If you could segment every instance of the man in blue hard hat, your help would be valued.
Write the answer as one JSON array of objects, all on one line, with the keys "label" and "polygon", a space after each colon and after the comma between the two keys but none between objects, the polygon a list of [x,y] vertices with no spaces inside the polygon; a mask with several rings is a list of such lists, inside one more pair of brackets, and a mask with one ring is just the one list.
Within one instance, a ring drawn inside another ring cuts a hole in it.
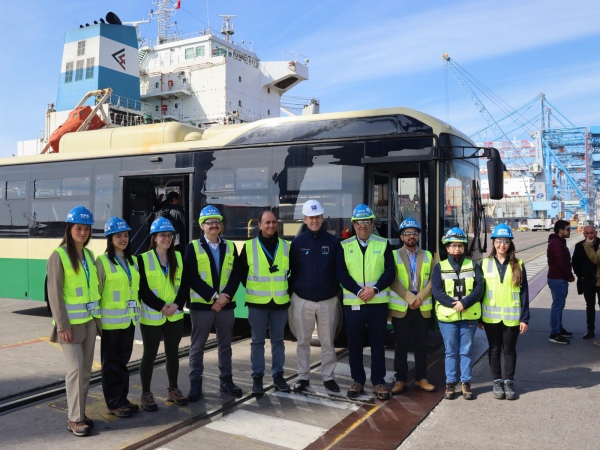
[{"label": "man in blue hard hat", "polygon": [[336,272],[336,258],[341,249],[338,239],[328,232],[324,225],[324,209],[318,200],[309,200],[304,203],[302,211],[307,229],[292,241],[290,249],[290,265],[291,275],[288,282],[293,292],[289,320],[294,324],[297,343],[298,381],[294,386],[295,392],[306,392],[310,385],[310,344],[316,321],[321,349],[321,373],[324,385],[327,390],[336,393],[341,391],[334,378],[334,371],[337,360],[334,346],[335,332],[341,319],[338,312],[339,304],[338,294],[340,290]]},{"label": "man in blue hard hat", "polygon": [[434,392],[436,387],[427,381],[427,343],[428,331],[432,314],[431,275],[434,264],[431,252],[418,248],[419,237],[421,228],[415,219],[408,217],[400,224],[399,229],[403,247],[394,251],[394,256],[397,273],[397,278],[391,286],[389,310],[395,334],[395,356],[394,360],[395,382],[392,388],[392,395],[399,394],[405,390],[407,384],[408,368],[408,343],[412,340],[414,347],[415,371],[415,387],[427,392]]},{"label": "man in blue hard hat", "polygon": [[220,236],[221,226],[223,217],[216,207],[208,205],[200,212],[199,223],[204,236],[187,245],[185,250],[184,269],[188,274],[190,285],[190,298],[188,302],[192,327],[189,357],[190,375],[190,391],[187,399],[192,402],[199,400],[202,394],[202,382],[204,367],[204,350],[210,331],[215,327],[218,345],[218,361],[220,385],[220,391],[236,397],[242,397],[242,390],[234,384],[232,377],[232,352],[231,343],[235,319],[234,315],[235,301],[234,297],[240,282],[237,250],[233,242],[224,240]]},{"label": "man in blue hard hat", "polygon": [[354,382],[347,392],[348,398],[356,398],[365,393],[364,388],[366,377],[363,362],[363,349],[365,332],[367,330],[371,349],[371,381],[373,385],[373,391],[379,400],[388,400],[391,396],[385,384],[385,336],[387,325],[389,294],[389,287],[395,278],[395,265],[392,251],[386,239],[372,234],[375,216],[372,210],[367,205],[361,204],[354,209],[351,220],[356,235],[342,242],[342,251],[337,259],[337,274],[343,289],[343,306],[347,329],[349,360],[351,375]]}]

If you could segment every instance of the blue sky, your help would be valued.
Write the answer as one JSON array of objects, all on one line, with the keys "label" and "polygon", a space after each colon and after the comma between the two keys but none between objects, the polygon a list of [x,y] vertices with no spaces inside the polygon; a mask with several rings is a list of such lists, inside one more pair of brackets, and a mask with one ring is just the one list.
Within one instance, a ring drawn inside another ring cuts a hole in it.
[{"label": "blue sky", "polygon": [[[297,52],[309,59],[310,79],[289,92],[292,96],[319,98],[322,112],[401,106],[417,109],[447,121],[469,135],[486,126],[486,122],[452,74],[443,67],[442,54],[447,53],[474,77],[515,110],[543,92],[555,108],[577,126],[600,125],[600,3],[587,0],[506,0],[502,1],[466,0],[416,2],[401,0],[360,1],[356,0],[278,0],[181,0],[181,8],[173,18],[182,33],[190,33],[210,26],[214,30],[220,30],[220,14],[236,14],[234,41],[253,42],[253,49],[262,60],[290,59],[284,50]],[[63,1],[30,0],[26,2],[2,2],[0,24],[3,31],[4,67],[0,76],[5,93],[0,112],[0,157],[16,154],[16,141],[37,138],[44,126],[44,113],[48,104],[56,101],[65,31],[105,16],[111,10],[124,21],[144,20],[153,6],[150,0]],[[482,101],[497,120],[504,115],[483,97]],[[149,27],[143,32],[148,39],[156,36],[156,27]]]}]

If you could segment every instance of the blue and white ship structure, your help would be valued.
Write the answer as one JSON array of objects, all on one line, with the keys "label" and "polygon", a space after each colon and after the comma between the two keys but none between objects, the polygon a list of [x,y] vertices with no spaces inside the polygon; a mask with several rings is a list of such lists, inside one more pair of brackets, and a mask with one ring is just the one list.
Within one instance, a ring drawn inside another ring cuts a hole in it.
[{"label": "blue and white ship structure", "polygon": [[[234,28],[233,15],[224,16],[220,35],[204,30],[189,36],[170,33],[171,17],[178,12],[179,2],[174,4],[173,0],[155,0],[157,7],[150,15],[158,24],[158,33],[155,43],[139,39],[138,26],[146,21],[123,23],[116,14],[110,13],[98,23],[82,25],[77,28],[66,32],[57,100],[48,106],[43,137],[18,143],[18,156],[36,154],[48,150],[50,135],[69,118],[69,113],[82,103],[96,108],[99,116],[106,119],[106,127],[127,126],[172,121],[183,123],[202,129],[216,125],[240,123],[280,116],[282,95],[309,78],[308,59],[298,60],[298,54],[291,54],[290,60],[274,61],[263,61],[247,45],[233,41]],[[318,113],[318,100],[309,101],[302,113]],[[97,104],[108,88],[112,89],[103,105]]]}]

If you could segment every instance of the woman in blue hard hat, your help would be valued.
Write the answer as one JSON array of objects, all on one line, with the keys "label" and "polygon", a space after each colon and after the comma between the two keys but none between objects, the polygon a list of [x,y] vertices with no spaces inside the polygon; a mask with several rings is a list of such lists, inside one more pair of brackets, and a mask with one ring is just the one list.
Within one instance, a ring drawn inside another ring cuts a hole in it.
[{"label": "woman in blue hard hat", "polygon": [[120,217],[112,217],[106,222],[104,235],[107,239],[106,253],[95,259],[99,282],[102,331],[101,349],[102,385],[105,400],[109,414],[119,417],[129,417],[140,408],[128,400],[129,386],[129,372],[127,368],[132,352],[136,325],[138,324],[140,307],[138,294],[140,281],[140,276],[136,257],[131,254],[129,236],[130,226]]},{"label": "woman in blue hard hat", "polygon": [[[516,398],[514,387],[514,376],[517,356],[516,347],[518,336],[526,332],[528,328],[529,314],[529,297],[528,284],[524,265],[522,260],[516,258],[516,252],[513,240],[514,236],[509,226],[504,224],[500,224],[495,227],[491,236],[493,243],[493,248],[488,258],[484,258],[481,265],[485,279],[486,285],[483,301],[482,316],[483,325],[489,342],[488,358],[493,379],[493,398],[512,400]],[[502,378],[501,357],[504,353],[505,377]]]},{"label": "woman in blue hard hat", "polygon": [[445,234],[442,241],[446,248],[449,257],[436,265],[432,274],[432,293],[435,300],[435,310],[445,347],[446,390],[444,395],[445,399],[454,399],[456,385],[460,378],[462,397],[467,400],[473,399],[470,383],[472,375],[472,346],[473,340],[481,314],[481,301],[485,286],[482,272],[479,266],[465,257],[465,247],[468,241],[466,235],[462,229],[454,227]]},{"label": "woman in blue hard hat", "polygon": [[91,236],[91,227],[94,222],[92,213],[86,207],[78,206],[70,211],[66,220],[67,226],[62,242],[49,258],[47,266],[47,282],[48,300],[52,312],[54,328],[50,337],[50,342],[60,343],[66,362],[66,376],[65,380],[67,397],[68,417],[67,429],[77,436],[87,436],[94,422],[85,415],[85,405],[88,392],[94,353],[96,337],[100,332],[98,279],[96,271],[94,254],[86,248]]},{"label": "woman in blue hard hat", "polygon": [[183,331],[183,308],[189,295],[187,284],[183,279],[183,266],[181,254],[175,251],[173,243],[175,229],[168,219],[159,216],[151,225],[150,234],[150,250],[138,257],[140,273],[140,298],[141,302],[140,325],[144,348],[140,369],[140,375],[142,386],[141,405],[147,411],[156,411],[158,406],[151,391],[151,383],[155,358],[162,338],[164,345],[169,386],[167,392],[167,401],[180,405],[187,405],[187,400],[178,387],[179,358],[178,350]]}]

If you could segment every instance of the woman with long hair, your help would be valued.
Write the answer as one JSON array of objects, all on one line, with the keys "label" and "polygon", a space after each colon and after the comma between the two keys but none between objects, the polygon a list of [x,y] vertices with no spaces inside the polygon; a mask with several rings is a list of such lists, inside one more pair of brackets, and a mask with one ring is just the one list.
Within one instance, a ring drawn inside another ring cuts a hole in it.
[{"label": "woman with long hair", "polygon": [[67,225],[63,239],[58,248],[50,255],[47,266],[47,282],[48,300],[52,313],[54,327],[49,341],[60,343],[66,362],[66,376],[65,380],[68,411],[68,420],[67,429],[76,436],[87,436],[94,422],[85,415],[85,408],[94,354],[96,337],[100,332],[100,318],[98,280],[93,252],[86,248],[91,236],[91,228],[94,222],[92,213],[84,206],[77,206],[70,211],[66,220]]},{"label": "woman with long hair", "polygon": [[188,401],[178,387],[179,356],[178,351],[183,332],[183,308],[189,296],[189,286],[183,279],[183,266],[181,254],[174,249],[173,241],[175,230],[169,219],[159,217],[151,224],[150,235],[150,250],[139,257],[141,310],[140,315],[140,326],[144,347],[140,370],[142,386],[141,405],[147,411],[156,411],[158,407],[150,388],[154,364],[161,339],[163,340],[166,358],[166,367],[169,383],[167,394],[167,401],[180,405],[186,405]]},{"label": "woman with long hair", "polygon": [[[482,321],[489,344],[488,357],[493,379],[493,394],[496,399],[514,400],[516,396],[514,389],[514,377],[517,357],[516,345],[519,334],[524,334],[528,330],[529,312],[529,295],[527,278],[523,261],[516,258],[516,253],[512,231],[508,225],[500,224],[494,228],[491,236],[493,247],[488,258],[483,259],[481,266],[484,274],[486,285],[482,308]],[[504,353],[504,379],[502,376],[501,357]]]},{"label": "woman with long hair", "polygon": [[129,236],[130,226],[120,217],[112,217],[106,222],[104,234],[107,240],[106,253],[97,257],[96,266],[99,281],[102,333],[101,347],[102,387],[109,414],[119,417],[128,417],[139,410],[139,406],[128,401],[129,385],[129,372],[127,368],[133,349],[135,328],[139,322],[140,303],[138,294],[140,281],[140,276],[136,257],[131,255]]}]

